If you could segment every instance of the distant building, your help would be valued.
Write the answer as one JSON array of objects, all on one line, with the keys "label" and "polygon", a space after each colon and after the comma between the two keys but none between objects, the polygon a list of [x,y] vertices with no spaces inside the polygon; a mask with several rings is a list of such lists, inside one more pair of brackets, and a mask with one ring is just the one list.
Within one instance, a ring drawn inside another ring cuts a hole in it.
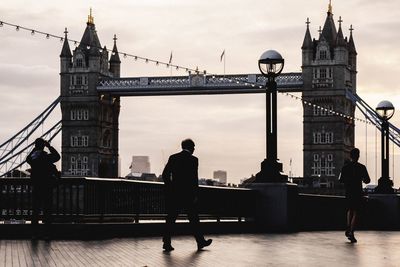
[{"label": "distant building", "polygon": [[127,179],[132,180],[149,181],[158,182],[162,182],[162,180],[161,176],[157,177],[156,174],[152,173],[131,173],[124,177]]},{"label": "distant building", "polygon": [[214,186],[218,186],[223,187],[227,185],[225,184],[220,182],[219,180],[215,179],[199,178],[198,183],[199,185]]},{"label": "distant building", "polygon": [[219,180],[220,183],[225,184],[227,183],[227,172],[222,170],[218,170],[213,172],[213,179],[215,179]]},{"label": "distant building", "polygon": [[149,157],[147,156],[132,156],[132,162],[130,168],[131,169],[131,173],[150,173],[150,166]]}]

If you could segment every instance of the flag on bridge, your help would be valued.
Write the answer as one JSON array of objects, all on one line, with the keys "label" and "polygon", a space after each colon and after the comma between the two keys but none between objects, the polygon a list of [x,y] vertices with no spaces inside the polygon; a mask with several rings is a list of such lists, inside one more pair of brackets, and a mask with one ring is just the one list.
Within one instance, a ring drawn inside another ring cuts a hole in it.
[{"label": "flag on bridge", "polygon": [[225,49],[224,49],[220,57],[220,61],[222,62],[223,57],[224,59],[225,53]]},{"label": "flag on bridge", "polygon": [[170,56],[169,60],[169,64],[173,63],[172,62],[172,59],[173,55],[172,50]]}]

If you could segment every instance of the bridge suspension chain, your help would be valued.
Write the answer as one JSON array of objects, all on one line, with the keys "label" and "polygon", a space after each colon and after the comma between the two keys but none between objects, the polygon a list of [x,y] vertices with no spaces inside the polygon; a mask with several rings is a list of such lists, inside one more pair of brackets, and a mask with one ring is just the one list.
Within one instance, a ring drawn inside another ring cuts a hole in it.
[{"label": "bridge suspension chain", "polygon": [[[367,104],[361,97],[356,94],[354,94],[350,91],[348,89],[347,94],[347,95],[356,105],[356,106],[371,123],[380,131],[382,131],[381,126],[381,120],[380,118],[374,109]],[[392,123],[388,122],[389,124],[389,137],[392,142],[399,147],[400,147],[400,129],[393,125]]]},{"label": "bridge suspension chain", "polygon": [[[45,110],[26,126],[16,134],[0,145],[0,177],[4,176],[7,173],[21,166],[25,161],[24,155],[26,156],[30,151],[32,147],[33,143],[29,144],[24,147],[23,144],[29,141],[29,137],[41,126],[43,125],[45,121],[60,101],[59,97],[51,103]],[[42,137],[46,139],[53,139],[61,130],[61,120],[52,127],[49,130],[42,134]]]}]

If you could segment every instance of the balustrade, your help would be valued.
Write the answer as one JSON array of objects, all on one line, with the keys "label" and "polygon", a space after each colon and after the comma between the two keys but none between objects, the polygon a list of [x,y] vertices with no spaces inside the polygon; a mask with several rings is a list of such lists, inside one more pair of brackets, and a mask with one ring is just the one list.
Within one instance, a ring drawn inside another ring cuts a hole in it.
[{"label": "balustrade", "polygon": [[[164,183],[148,182],[119,179],[79,178],[62,178],[54,182],[53,193],[53,217],[56,222],[101,221],[105,219],[122,220],[130,220],[137,223],[143,219],[163,219],[165,215],[164,194]],[[200,186],[199,194],[200,202],[199,212],[201,218],[210,218],[218,221],[224,219],[233,219],[239,221],[245,217],[250,218],[254,215],[254,205],[257,196],[255,192],[249,189]],[[32,212],[32,187],[30,178],[1,178],[0,183],[0,220],[7,221],[19,220],[23,221],[30,220]]]}]

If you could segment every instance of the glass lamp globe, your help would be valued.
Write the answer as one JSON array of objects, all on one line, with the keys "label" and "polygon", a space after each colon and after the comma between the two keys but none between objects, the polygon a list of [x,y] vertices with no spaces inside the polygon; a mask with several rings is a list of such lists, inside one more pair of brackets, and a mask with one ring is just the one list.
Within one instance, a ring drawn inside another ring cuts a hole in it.
[{"label": "glass lamp globe", "polygon": [[266,50],[261,56],[258,62],[259,68],[261,72],[264,76],[271,77],[275,77],[279,75],[282,71],[284,66],[284,60],[279,52],[278,52],[274,50]]},{"label": "glass lamp globe", "polygon": [[388,120],[394,115],[395,109],[393,105],[390,101],[385,100],[380,102],[379,102],[376,108],[376,111],[380,117],[381,118],[384,120]]}]

